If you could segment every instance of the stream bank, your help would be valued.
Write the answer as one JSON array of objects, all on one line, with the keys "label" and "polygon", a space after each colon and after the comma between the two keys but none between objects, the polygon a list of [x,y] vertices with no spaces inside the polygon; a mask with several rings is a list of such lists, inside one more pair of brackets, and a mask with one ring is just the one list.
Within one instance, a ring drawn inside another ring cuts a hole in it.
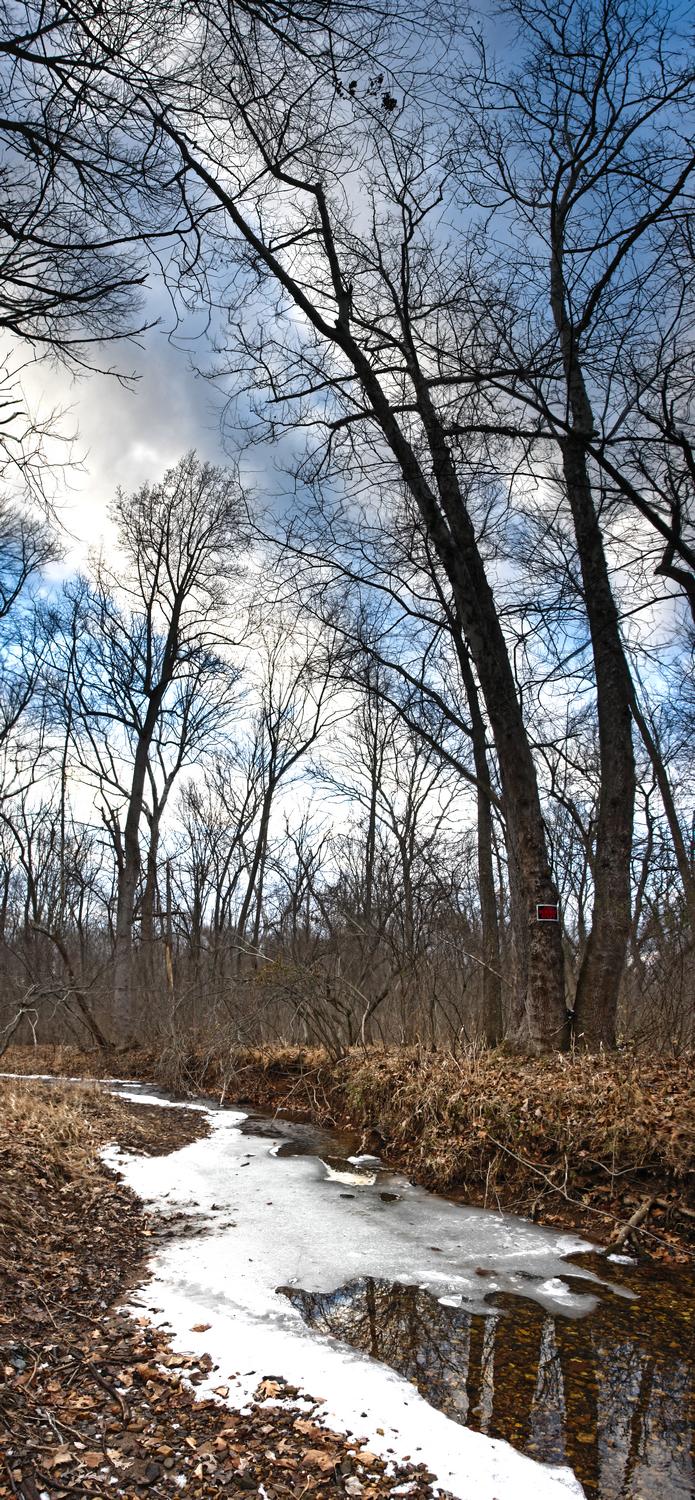
[{"label": "stream bank", "polygon": [[[137,1153],[119,1158],[128,1181],[155,1208],[136,1243],[156,1251],[150,1282],[130,1296],[140,1306],[134,1348],[124,1363],[126,1319],[104,1336],[104,1318],[94,1306],[76,1360],[74,1346],[54,1360],[54,1331],[63,1309],[54,1299],[43,1359],[30,1372],[26,1363],[8,1389],[21,1403],[27,1373],[32,1403],[49,1371],[54,1388],[87,1378],[94,1364],[113,1395],[139,1407],[126,1433],[114,1400],[103,1437],[104,1468],[84,1475],[96,1461],[94,1410],[103,1395],[53,1406],[53,1420],[87,1421],[83,1442],[52,1449],[69,1487],[37,1490],[13,1447],[10,1495],[171,1493],[172,1470],[197,1484],[188,1494],[242,1494],[245,1487],[272,1499],[288,1475],[306,1474],[306,1465],[333,1467],[334,1494],[388,1494],[374,1448],[419,1454],[441,1475],[440,1458],[459,1473],[452,1482],[454,1493],[518,1498],[529,1487],[507,1449],[496,1485],[485,1448],[478,1451],[458,1423],[494,1438],[553,1466],[570,1464],[591,1500],[663,1500],[690,1496],[693,1480],[692,1274],[684,1268],[606,1263],[560,1235],[430,1197],[373,1161],[354,1161],[355,1137],[231,1111],[189,1116],[188,1110],[148,1110],[142,1096],[151,1092],[126,1086],[126,1096],[141,1100],[131,1121],[130,1140],[110,1116],[105,1139],[116,1134]],[[43,1197],[50,1254],[40,1264],[70,1289],[68,1313],[89,1304],[76,1297],[74,1274],[59,1246],[63,1205]],[[158,1113],[180,1131],[177,1151],[149,1164],[132,1119]],[[86,1216],[87,1295],[103,1279],[103,1236],[98,1213]],[[199,1423],[220,1421],[212,1395],[224,1375],[226,1397],[234,1407],[256,1397],[246,1429],[247,1412],[234,1412],[225,1429],[204,1437]],[[336,1403],[351,1430],[368,1431],[368,1456],[348,1446],[322,1425]],[[319,1389],[326,1400],[289,1418],[285,1397]],[[203,1397],[193,1411],[182,1405],[181,1375],[187,1369]],[[123,1190],[100,1182],[107,1205],[115,1192],[130,1244],[133,1238]],[[554,1484],[552,1470],[534,1469],[533,1496]],[[426,1494],[427,1474],[408,1476],[409,1493]],[[385,1364],[409,1383],[396,1385],[377,1370]],[[76,1089],[92,1108],[101,1091]],[[69,1091],[37,1086],[41,1094],[62,1099]],[[84,1106],[69,1139],[84,1134]],[[184,1434],[196,1434],[195,1452],[181,1445]],[[169,1433],[158,1425],[174,1405]],[[49,1137],[44,1121],[39,1140],[40,1155]],[[353,1348],[360,1363],[352,1367],[344,1349]],[[242,1424],[236,1446],[230,1437],[235,1421]],[[23,1242],[33,1265],[33,1236]],[[132,1490],[122,1469],[132,1461]]]},{"label": "stream bank", "polygon": [[313,1422],[311,1408],[297,1408],[291,1388],[282,1388],[283,1404],[265,1404],[281,1388],[260,1380],[256,1399],[244,1413],[230,1411],[215,1395],[195,1399],[210,1378],[211,1362],[204,1354],[174,1353],[167,1332],[145,1315],[137,1320],[117,1307],[147,1272],[147,1258],[174,1229],[160,1224],[100,1160],[99,1149],[116,1139],[123,1149],[161,1160],[208,1135],[205,1113],[116,1100],[101,1090],[1,1080],[0,1089],[0,1494],[3,1500],[84,1500],[88,1497],[190,1496],[200,1500],[248,1500],[253,1493],[267,1500],[344,1500],[348,1496],[379,1500],[404,1483],[411,1500],[431,1500],[428,1476],[413,1466],[398,1467],[385,1479],[383,1461]]},{"label": "stream bank", "polygon": [[578,1231],[598,1244],[631,1249],[658,1262],[688,1264],[695,1255],[695,1141],[692,1124],[695,1075],[692,1055],[661,1059],[630,1052],[599,1056],[561,1055],[532,1060],[497,1052],[432,1052],[420,1048],[356,1049],[337,1062],[320,1050],[277,1045],[254,1048],[195,1043],[178,1036],[155,1047],[106,1055],[64,1047],[10,1048],[2,1065],[13,1072],[50,1072],[94,1077],[109,1073],[146,1079],[182,1095],[193,1093],[329,1127],[354,1131],[362,1149],[375,1152],[420,1184],[477,1205],[508,1210],[538,1222]]}]

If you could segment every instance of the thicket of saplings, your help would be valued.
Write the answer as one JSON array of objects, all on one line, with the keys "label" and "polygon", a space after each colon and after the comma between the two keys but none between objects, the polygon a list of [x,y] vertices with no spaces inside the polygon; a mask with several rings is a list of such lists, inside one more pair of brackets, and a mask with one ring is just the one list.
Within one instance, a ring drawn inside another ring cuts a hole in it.
[{"label": "thicket of saplings", "polygon": [[[692,196],[695,77],[683,14],[629,0],[504,0],[498,14],[391,0],[381,8],[340,0],[298,11],[193,0],[176,14],[165,0],[109,0],[90,8],[27,2],[0,16],[3,174],[0,313],[16,354],[0,366],[0,469],[7,491],[0,518],[0,795],[1,1041],[72,1034],[99,1048],[157,1034],[318,1040],[331,1049],[412,1039],[449,1046],[506,1041],[535,1055],[635,1041],[672,1050],[691,1044],[695,891],[692,796],[695,447]],[[45,519],[64,477],[49,466],[60,424],[31,412],[21,367],[48,354],[73,370],[120,368],[106,344],[135,338],[149,323],[148,287],[195,346],[195,369],[223,381],[229,469],[211,467],[192,454],[114,503],[104,552],[61,587],[45,567],[58,553],[58,525]]]},{"label": "thicket of saplings", "polygon": [[[414,940],[405,945],[396,871],[383,869],[384,886],[374,900],[377,916],[366,926],[363,907],[342,879],[329,880],[306,900],[301,869],[287,864],[279,877],[271,870],[258,950],[239,938],[234,922],[215,931],[205,922],[196,933],[195,893],[182,898],[179,869],[176,881],[177,906],[161,920],[148,947],[135,940],[131,1023],[123,1030],[113,1018],[113,913],[64,925],[59,945],[45,924],[25,923],[21,879],[11,878],[4,928],[1,1020],[3,1044],[70,1043],[86,1049],[148,1045],[165,1040],[169,1049],[228,1052],[231,1047],[283,1042],[324,1046],[334,1058],[353,1045],[415,1043],[456,1050],[486,1043],[483,949],[471,867],[465,889],[452,891],[450,882],[418,891]],[[693,1046],[693,982],[689,931],[669,914],[666,923],[650,913],[634,938],[618,1011],[618,1042],[679,1055]],[[509,921],[501,923],[502,1024],[498,1040],[525,1051],[516,1016]],[[579,947],[570,934],[566,941],[568,981],[576,975]],[[353,858],[363,853],[358,836],[341,838],[340,853]],[[291,858],[294,849],[279,847],[271,860]],[[96,873],[86,869],[83,876],[90,885]],[[297,921],[297,887],[301,897],[301,918]]]}]

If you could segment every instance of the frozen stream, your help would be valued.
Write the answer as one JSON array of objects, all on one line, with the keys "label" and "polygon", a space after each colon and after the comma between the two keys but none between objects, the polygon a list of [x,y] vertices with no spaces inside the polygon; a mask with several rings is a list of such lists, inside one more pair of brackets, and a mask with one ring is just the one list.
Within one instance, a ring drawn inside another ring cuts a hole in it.
[{"label": "frozen stream", "polygon": [[[491,1292],[532,1298],[545,1314],[579,1317],[591,1309],[601,1284],[591,1272],[566,1263],[566,1255],[589,1247],[578,1238],[545,1230],[519,1219],[452,1204],[384,1171],[374,1158],[335,1159],[310,1153],[311,1130],[248,1120],[239,1112],[210,1110],[211,1135],[162,1159],[108,1152],[107,1158],[148,1205],[173,1220],[174,1234],[152,1258],[152,1279],[139,1293],[136,1304],[157,1322],[171,1325],[176,1350],[211,1356],[214,1368],[206,1389],[227,1388],[226,1402],[237,1407],[250,1401],[261,1377],[281,1377],[311,1397],[322,1398],[321,1419],[331,1427],[366,1439],[371,1451],[425,1463],[444,1489],[467,1500],[550,1500],[584,1493],[569,1469],[538,1464],[502,1442],[472,1431],[430,1405],[404,1376],[326,1333],[309,1328],[289,1295],[295,1290],[317,1295],[371,1277],[423,1290],[443,1305],[489,1316]],[[163,1098],[129,1085],[117,1091],[135,1100],[166,1103]]]}]

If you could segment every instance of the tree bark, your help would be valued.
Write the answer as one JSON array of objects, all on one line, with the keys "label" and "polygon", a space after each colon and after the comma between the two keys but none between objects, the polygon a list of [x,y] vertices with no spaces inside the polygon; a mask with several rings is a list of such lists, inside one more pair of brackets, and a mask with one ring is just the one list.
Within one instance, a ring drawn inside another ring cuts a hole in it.
[{"label": "tree bark", "polygon": [[588,468],[587,445],[594,433],[594,419],[581,365],[579,341],[572,319],[564,274],[565,205],[560,205],[551,227],[550,304],[560,346],[572,431],[559,440],[567,496],[572,515],[594,662],[600,757],[600,787],[596,834],[592,925],[578,977],[574,1010],[574,1035],[582,1046],[590,1049],[615,1046],[618,998],[631,928],[631,858],[635,789],[635,768],[632,738],[632,686],[622,640]]},{"label": "tree bark", "polygon": [[[123,854],[118,873],[118,882],[115,939],[113,993],[114,1023],[125,1040],[129,1038],[133,1028],[132,974],[133,923],[135,899],[141,864],[139,831],[143,805],[148,751],[156,718],[151,701],[144,729],[136,749],[131,786],[123,838]],[[147,733],[150,718],[152,718],[152,729]]]},{"label": "tree bark", "polygon": [[578,977],[574,1016],[575,1035],[585,1048],[614,1047],[618,999],[630,932],[631,916],[631,859],[635,781],[635,766],[632,740],[631,681],[621,639],[617,611],[612,591],[581,438],[570,437],[563,441],[563,469],[575,528],[595,667],[601,779],[597,822],[592,925]]},{"label": "tree bark", "polygon": [[483,1036],[488,1045],[495,1046],[502,1040],[503,1030],[501,961],[499,923],[494,871],[492,828],[492,808],[490,796],[486,790],[490,785],[490,767],[488,761],[484,720],[480,709],[477,685],[464,647],[458,652],[471,720],[473,756],[477,781],[477,857],[483,956]]},{"label": "tree bark", "polygon": [[527,939],[525,950],[527,958],[525,1006],[530,1050],[536,1054],[568,1045],[568,1020],[565,1002],[564,965],[560,923],[541,923],[536,920],[536,906],[560,901],[551,872],[535,769],[505,642],[469,517],[458,517],[459,546],[445,549],[449,575],[461,611],[468,644],[477,671],[495,741],[499,765],[507,829],[520,884]]},{"label": "tree bark", "polygon": [[157,888],[159,842],[161,819],[161,807],[150,817],[149,834],[145,880],[140,907],[140,942],[144,964],[144,975],[147,985],[151,987],[155,981],[155,934],[154,925]]},{"label": "tree bark", "polygon": [[347,349],[418,508],[448,579],[484,699],[496,747],[509,837],[514,851],[526,910],[528,953],[526,1008],[529,1048],[535,1055],[569,1045],[568,1015],[565,1002],[564,961],[560,923],[543,923],[536,921],[536,906],[560,901],[551,872],[535,768],[499,616],[442,424],[415,364],[413,377],[440,498],[436,497],[365,356],[348,339]]}]

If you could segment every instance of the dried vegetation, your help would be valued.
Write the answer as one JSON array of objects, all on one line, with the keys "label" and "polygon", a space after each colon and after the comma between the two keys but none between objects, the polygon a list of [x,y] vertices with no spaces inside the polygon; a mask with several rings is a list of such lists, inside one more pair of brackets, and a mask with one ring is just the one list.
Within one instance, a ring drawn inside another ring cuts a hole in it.
[{"label": "dried vegetation", "polygon": [[630,1056],[554,1057],[531,1062],[494,1053],[430,1056],[412,1052],[408,1056],[388,1054],[375,1067],[373,1059],[355,1060],[346,1080],[346,1106],[362,1125],[382,1133],[388,1149],[418,1178],[441,1190],[462,1189],[475,1201],[581,1227],[603,1242],[618,1235],[632,1213],[632,1204],[652,1200],[643,1235],[653,1253],[683,1245],[692,1226],[693,1138],[693,1069],[687,1058],[675,1063]]},{"label": "dried vegetation", "polygon": [[[694,1238],[693,1168],[695,1162],[694,1057],[656,1058],[632,1052],[525,1059],[501,1051],[435,1052],[421,1048],[357,1049],[335,1062],[319,1049],[278,1045],[249,1049],[218,1044],[190,1045],[183,1040],[165,1050],[124,1054],[117,1060],[126,1074],[149,1078],[182,1093],[197,1091],[356,1130],[364,1145],[427,1186],[464,1195],[474,1203],[514,1210],[545,1221],[579,1228],[601,1243],[627,1239],[655,1257],[692,1253]],[[97,1054],[82,1055],[63,1049],[20,1052],[17,1048],[9,1065],[78,1070],[104,1066]]]}]

